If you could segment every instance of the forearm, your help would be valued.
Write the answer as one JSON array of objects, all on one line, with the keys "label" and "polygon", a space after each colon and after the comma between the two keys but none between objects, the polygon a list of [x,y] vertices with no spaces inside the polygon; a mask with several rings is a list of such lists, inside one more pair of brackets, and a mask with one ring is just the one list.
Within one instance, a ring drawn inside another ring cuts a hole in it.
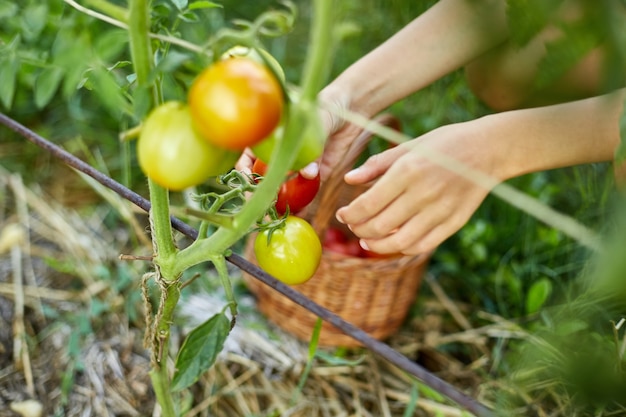
[{"label": "forearm", "polygon": [[494,154],[494,176],[504,180],[528,173],[588,163],[611,161],[620,142],[619,119],[622,112],[626,89],[622,89],[610,94],[557,105],[512,111],[490,115],[477,120],[479,130],[484,141],[483,146]]},{"label": "forearm", "polygon": [[426,86],[445,75],[463,66],[506,39],[508,32],[506,26],[506,2],[499,0],[441,0],[431,8],[377,48],[352,65],[330,84],[326,93],[348,94],[347,101],[352,109],[368,116],[372,116],[398,100]]}]

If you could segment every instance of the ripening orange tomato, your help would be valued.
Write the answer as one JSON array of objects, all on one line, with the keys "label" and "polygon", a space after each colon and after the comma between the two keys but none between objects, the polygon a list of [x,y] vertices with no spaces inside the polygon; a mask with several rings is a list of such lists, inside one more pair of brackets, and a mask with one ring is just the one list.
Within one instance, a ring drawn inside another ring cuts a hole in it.
[{"label": "ripening orange tomato", "polygon": [[284,97],[281,85],[272,72],[265,65],[245,57],[233,57],[216,62],[200,73],[191,85],[188,95],[188,101],[194,124],[203,137],[212,144],[231,150],[241,150],[255,145],[271,134],[281,120],[284,104]]}]

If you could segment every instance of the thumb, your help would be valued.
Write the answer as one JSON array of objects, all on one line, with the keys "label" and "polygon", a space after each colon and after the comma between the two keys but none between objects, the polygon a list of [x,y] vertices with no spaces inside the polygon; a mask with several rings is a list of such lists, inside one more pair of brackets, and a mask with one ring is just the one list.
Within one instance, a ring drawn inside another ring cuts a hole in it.
[{"label": "thumb", "polygon": [[354,185],[367,183],[383,175],[398,158],[406,152],[406,151],[399,146],[371,156],[360,166],[352,170],[345,174],[344,179],[348,184]]}]

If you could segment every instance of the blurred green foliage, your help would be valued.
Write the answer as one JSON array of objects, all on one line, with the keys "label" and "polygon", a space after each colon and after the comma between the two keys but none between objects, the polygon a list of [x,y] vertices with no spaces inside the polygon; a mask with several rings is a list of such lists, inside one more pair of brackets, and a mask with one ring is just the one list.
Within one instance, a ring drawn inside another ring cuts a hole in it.
[{"label": "blurred green foliage", "polygon": [[[136,125],[142,115],[141,92],[134,91],[125,31],[80,13],[61,0],[0,0],[0,110],[107,171],[111,176],[136,189],[143,187],[143,178],[135,162],[133,144],[119,142],[118,133]],[[573,291],[571,285],[587,266],[590,254],[565,235],[545,225],[494,197],[488,197],[466,226],[440,246],[433,256],[431,267],[451,297],[506,318],[519,318],[529,314],[539,318],[529,328],[552,324],[541,309]],[[610,228],[608,213],[615,201],[610,167],[606,163],[531,174],[512,180],[511,184],[561,212],[569,214],[590,227],[601,231]],[[337,18],[355,24],[359,31],[342,42],[330,71],[332,77],[381,43],[433,4],[435,0],[417,2],[406,0],[344,0],[336,3]],[[447,76],[425,89],[393,105],[390,110],[401,119],[405,133],[417,136],[438,126],[479,117],[490,111],[471,94],[461,70]],[[217,29],[231,26],[235,19],[251,20],[266,10],[283,6],[273,0],[246,1],[224,0],[219,8],[190,9],[185,2],[154,0],[154,18],[161,34],[180,37],[197,44],[204,44]],[[602,36],[625,40],[623,20],[615,17],[614,9],[618,1],[585,2],[595,23],[592,28],[571,25],[567,30],[576,31],[576,44],[554,44],[543,77],[548,81],[559,74]],[[287,80],[297,84],[305,57],[311,11],[311,1],[297,0],[298,14],[294,30],[286,36],[262,39],[268,50],[284,66]],[[33,146],[23,144],[23,140],[3,129],[0,135],[0,164],[22,173],[29,181],[42,181],[55,163]],[[165,75],[163,94],[166,99],[184,99],[187,86],[208,58],[171,45],[164,56],[162,49],[156,53],[163,69],[176,69],[175,75]],[[550,10],[562,4],[560,0],[510,1],[515,37],[520,44],[527,42],[548,20]],[[555,343],[563,349],[573,349],[572,339]],[[624,74],[616,71],[611,85],[623,83]],[[616,53],[620,60],[614,67],[624,68],[624,56]],[[510,371],[513,361],[503,365],[502,374]],[[615,49],[624,48],[616,41],[609,44]],[[592,30],[605,22],[602,33]]]}]

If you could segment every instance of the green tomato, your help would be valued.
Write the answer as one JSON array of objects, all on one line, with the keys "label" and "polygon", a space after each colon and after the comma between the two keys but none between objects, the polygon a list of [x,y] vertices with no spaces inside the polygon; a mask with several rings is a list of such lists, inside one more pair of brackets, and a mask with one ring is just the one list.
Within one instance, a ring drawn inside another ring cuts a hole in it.
[{"label": "green tomato", "polygon": [[188,106],[181,102],[172,101],[163,104],[154,109],[143,123],[137,145],[137,155],[139,164],[144,174],[163,187],[175,191],[179,191],[205,182],[208,178],[222,174],[233,167],[241,152],[234,152],[213,145],[204,140],[194,128]]},{"label": "green tomato", "polygon": [[[319,158],[323,153],[325,142],[325,138],[317,121],[311,121],[303,133],[302,143],[297,155],[290,168],[291,171],[298,171]],[[252,151],[257,158],[261,159],[264,163],[269,163],[274,148],[279,144],[283,137],[284,127],[280,124],[271,135],[258,144],[252,147]]]},{"label": "green tomato", "polygon": [[322,252],[322,248],[319,238],[310,224],[301,218],[294,216],[288,216],[280,227],[272,230],[264,230],[258,233],[254,243],[254,252],[258,263],[261,268],[279,280],[289,285],[301,284],[312,278],[320,263]]}]

